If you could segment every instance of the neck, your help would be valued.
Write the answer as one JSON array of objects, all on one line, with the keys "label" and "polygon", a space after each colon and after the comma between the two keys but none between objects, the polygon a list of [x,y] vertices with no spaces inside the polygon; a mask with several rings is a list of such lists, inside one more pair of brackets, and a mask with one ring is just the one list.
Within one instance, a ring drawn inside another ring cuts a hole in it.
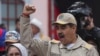
[{"label": "neck", "polygon": [[72,43],[75,43],[77,39],[77,35],[76,34],[73,36]]},{"label": "neck", "polygon": [[69,43],[64,46],[66,46],[76,42],[77,40],[77,35],[76,34],[71,37],[72,39]]},{"label": "neck", "polygon": [[77,35],[75,35],[77,34],[73,35],[72,39],[73,38],[71,43],[75,43],[77,40]]}]

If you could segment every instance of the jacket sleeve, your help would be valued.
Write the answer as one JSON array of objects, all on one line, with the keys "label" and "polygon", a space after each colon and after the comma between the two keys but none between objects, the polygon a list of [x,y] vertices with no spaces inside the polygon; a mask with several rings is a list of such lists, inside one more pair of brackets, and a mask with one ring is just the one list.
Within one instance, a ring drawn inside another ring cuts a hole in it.
[{"label": "jacket sleeve", "polygon": [[89,51],[88,50],[87,56],[99,56],[98,52],[97,51],[93,46]]},{"label": "jacket sleeve", "polygon": [[100,54],[100,28],[98,27],[94,27],[94,28],[90,30],[91,35],[93,36],[98,47],[98,51]]},{"label": "jacket sleeve", "polygon": [[30,19],[28,18],[26,18],[22,16],[20,18],[20,32],[21,40],[21,44],[22,44],[27,48],[29,55],[30,56],[39,55],[40,56],[44,56],[48,49],[48,42],[46,41],[33,39],[32,29],[31,28],[30,23]]},{"label": "jacket sleeve", "polygon": [[93,36],[98,39],[100,40],[100,28],[99,27],[95,27],[89,31],[92,35]]}]

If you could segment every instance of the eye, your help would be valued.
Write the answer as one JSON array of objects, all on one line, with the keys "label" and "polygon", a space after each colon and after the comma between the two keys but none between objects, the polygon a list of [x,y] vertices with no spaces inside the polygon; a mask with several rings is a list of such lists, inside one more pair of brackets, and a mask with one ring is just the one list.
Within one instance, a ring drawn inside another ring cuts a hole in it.
[{"label": "eye", "polygon": [[65,29],[66,27],[66,25],[62,25],[61,28],[61,29]]},{"label": "eye", "polygon": [[11,53],[6,56],[13,56],[13,53]]},{"label": "eye", "polygon": [[16,56],[19,56],[21,54],[19,53],[15,53]]},{"label": "eye", "polygon": [[55,28],[57,31],[59,28],[59,26],[56,25]]}]

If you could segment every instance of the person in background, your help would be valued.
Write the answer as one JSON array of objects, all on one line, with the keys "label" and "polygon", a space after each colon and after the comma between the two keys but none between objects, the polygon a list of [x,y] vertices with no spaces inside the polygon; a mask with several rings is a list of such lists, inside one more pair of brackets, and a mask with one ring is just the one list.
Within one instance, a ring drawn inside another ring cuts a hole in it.
[{"label": "person in background", "polygon": [[0,23],[0,28],[1,28],[6,30],[6,27],[4,23],[2,23],[1,25]]},{"label": "person in background", "polygon": [[[30,20],[29,15],[35,12],[35,10],[36,10],[34,6],[25,6],[23,10],[22,16],[20,18],[20,23],[21,27],[20,25],[21,32],[20,30],[21,40],[22,45],[23,45],[27,48],[29,52],[29,56],[99,56],[97,51],[94,47],[93,45],[89,44],[83,40],[81,38],[76,32],[77,28],[77,23],[74,16],[72,14],[68,13],[60,13],[57,18],[57,20],[53,23],[57,31],[57,33],[59,37],[60,41],[52,41],[54,40],[49,41],[39,40],[31,38],[33,37],[32,30],[30,26]],[[32,9],[29,9],[30,8]],[[27,10],[28,9],[30,10]]]},{"label": "person in background", "polygon": [[16,24],[15,28],[15,31],[19,33],[20,33],[20,20],[17,18],[15,21],[15,26]]},{"label": "person in background", "polygon": [[20,42],[20,38],[19,34],[15,31],[8,31],[6,34],[6,41],[5,39],[6,47],[7,50],[8,46],[14,43],[19,43]]},{"label": "person in background", "polygon": [[15,43],[11,45],[7,48],[7,51],[6,56],[28,56],[28,53],[26,49],[22,44],[18,43]]},{"label": "person in background", "polygon": [[40,39],[48,41],[50,40],[50,37],[49,37],[45,35],[44,35],[43,31],[43,27],[42,29],[43,25],[42,22],[37,19],[38,18],[34,18],[30,20],[30,24],[32,29],[32,32],[34,36],[32,37],[35,39],[37,39],[42,40]]},{"label": "person in background", "polygon": [[94,45],[97,49],[100,55],[100,28],[95,26],[94,22],[92,21],[94,20],[92,10],[87,4],[81,1],[78,1],[76,2],[69,7],[67,11],[68,12],[74,15],[77,21],[77,25],[78,23],[77,28],[77,34],[79,34],[82,38],[84,40],[90,44]]},{"label": "person in background", "polygon": [[4,24],[0,24],[0,56],[6,55],[5,54],[5,40],[6,30],[4,26]]}]

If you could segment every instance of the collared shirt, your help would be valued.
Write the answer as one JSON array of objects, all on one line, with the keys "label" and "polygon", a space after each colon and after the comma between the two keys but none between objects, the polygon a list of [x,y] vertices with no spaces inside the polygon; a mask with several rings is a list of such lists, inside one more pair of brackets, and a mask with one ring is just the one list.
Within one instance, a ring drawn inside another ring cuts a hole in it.
[{"label": "collared shirt", "polygon": [[63,44],[60,45],[60,48],[65,48],[70,49],[76,44],[72,43],[66,46],[63,46]]},{"label": "collared shirt", "polygon": [[[99,56],[96,49],[91,45],[87,43],[78,36],[78,37],[75,43],[68,45],[67,47],[60,43],[59,45],[55,44],[52,44],[51,51],[51,55],[49,56]],[[58,48],[57,49],[57,47],[58,47]]]}]

